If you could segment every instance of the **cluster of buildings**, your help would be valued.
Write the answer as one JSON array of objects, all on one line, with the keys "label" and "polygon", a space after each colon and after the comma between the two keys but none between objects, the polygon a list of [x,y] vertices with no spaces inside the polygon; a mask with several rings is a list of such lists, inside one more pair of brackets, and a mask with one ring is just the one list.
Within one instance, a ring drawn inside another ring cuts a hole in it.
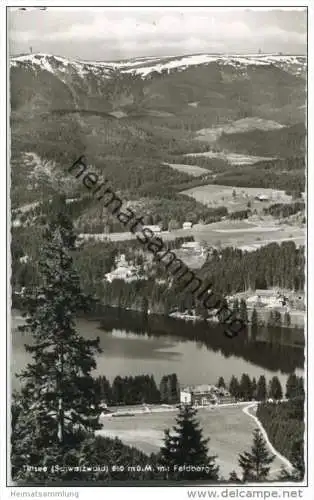
[{"label": "cluster of buildings", "polygon": [[261,201],[261,202],[265,201],[269,201],[270,197],[265,194],[258,194],[255,196],[255,200],[257,201]]},{"label": "cluster of buildings", "polygon": [[[105,229],[103,233],[81,233],[77,236],[80,242],[89,241],[97,241],[102,242],[111,240],[110,234],[111,235],[121,234],[119,233],[110,233]],[[163,231],[161,226],[157,225],[146,225],[142,228],[148,229],[154,233],[154,235],[158,235],[162,233],[169,233],[169,231]],[[121,233],[122,237],[118,238],[122,240],[125,239],[135,238],[136,234],[125,232],[126,233]],[[185,230],[191,229],[194,223],[186,221],[182,225],[182,229]],[[12,224],[16,226],[21,225],[21,224],[17,218]]]},{"label": "cluster of buildings", "polygon": [[248,309],[258,308],[269,309],[284,309],[289,312],[292,309],[304,310],[304,293],[300,292],[295,292],[290,290],[266,289],[258,289],[253,292],[248,291],[248,292],[239,293],[234,296],[226,297],[232,304],[235,299],[245,299]]},{"label": "cluster of buildings", "polygon": [[259,320],[261,320],[265,325],[271,317],[273,311],[278,311],[281,315],[283,321],[285,313],[288,313],[290,317],[290,326],[293,327],[304,328],[305,312],[305,294],[302,292],[298,292],[291,290],[286,290],[270,289],[268,290],[259,290],[243,292],[226,298],[231,306],[237,298],[239,300],[244,299],[246,303],[249,317],[250,318],[253,311],[255,309],[258,315]]},{"label": "cluster of buildings", "polygon": [[78,246],[82,244],[83,242],[94,241],[102,242],[105,241],[109,241],[108,235],[105,233],[80,233],[78,236]]},{"label": "cluster of buildings", "polygon": [[197,241],[192,241],[190,242],[186,242],[181,245],[181,250],[182,250],[187,253],[192,253],[195,255],[203,256],[205,252],[205,250],[201,243]]},{"label": "cluster of buildings", "polygon": [[231,396],[229,391],[222,387],[217,387],[214,385],[208,385],[204,384],[202,385],[188,386],[180,390],[180,403],[185,404],[191,405],[195,407],[201,407],[220,404],[225,403],[231,403],[235,401],[233,397]]},{"label": "cluster of buildings", "polygon": [[[130,263],[126,259],[125,254],[121,254],[120,256],[116,258],[115,265],[115,269],[108,273],[104,276],[104,280],[111,283],[114,280],[119,279],[128,282],[145,279],[143,271],[140,267]],[[204,257],[206,254],[204,247],[198,242],[192,241],[183,243],[180,249],[175,249],[174,252],[179,256],[185,256]],[[145,226],[151,228],[155,226],[153,226]],[[163,284],[167,280],[162,280]],[[147,270],[146,266],[143,267]]]},{"label": "cluster of buildings", "polygon": [[285,307],[283,306],[288,306],[287,297],[279,291],[269,290],[256,290],[254,295],[247,297],[246,302],[248,307],[263,307],[271,309],[280,308]]},{"label": "cluster of buildings", "polygon": [[141,274],[139,266],[131,265],[127,262],[124,254],[121,254],[116,260],[116,268],[110,272],[105,275],[104,280],[110,283],[114,280],[119,279],[127,282],[137,281],[146,278]]},{"label": "cluster of buildings", "polygon": [[[147,229],[151,230],[154,234],[158,234],[162,232],[162,228],[158,225],[144,225],[145,229]],[[192,228],[193,224],[192,222],[186,221],[182,223],[182,229],[187,230]]]}]

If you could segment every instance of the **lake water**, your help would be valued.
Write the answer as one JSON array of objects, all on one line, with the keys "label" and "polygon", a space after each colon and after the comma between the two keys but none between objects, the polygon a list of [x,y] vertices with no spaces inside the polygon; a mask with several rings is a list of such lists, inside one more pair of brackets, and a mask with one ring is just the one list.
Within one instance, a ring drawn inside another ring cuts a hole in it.
[{"label": "lake water", "polygon": [[[97,356],[97,374],[105,375],[111,381],[118,375],[123,376],[145,374],[152,374],[158,384],[164,374],[177,373],[181,385],[211,383],[215,383],[220,375],[227,381],[234,375],[239,377],[244,373],[257,377],[264,374],[267,380],[276,374],[284,384],[289,373],[295,371],[299,375],[303,374],[304,353],[302,343],[302,333],[284,329],[277,331],[263,330],[254,338],[246,332],[233,339],[227,338],[220,327],[209,327],[203,323],[199,324],[188,323],[159,316],[144,318],[140,315],[128,312],[110,309],[96,319],[79,319],[76,325],[83,336],[90,339],[99,336],[102,353]],[[29,341],[30,335],[17,331],[17,327],[23,321],[19,312],[14,310],[11,322],[12,335],[11,352],[11,374],[19,372],[29,359],[23,345]],[[17,381],[13,375],[13,386],[17,387]]]}]

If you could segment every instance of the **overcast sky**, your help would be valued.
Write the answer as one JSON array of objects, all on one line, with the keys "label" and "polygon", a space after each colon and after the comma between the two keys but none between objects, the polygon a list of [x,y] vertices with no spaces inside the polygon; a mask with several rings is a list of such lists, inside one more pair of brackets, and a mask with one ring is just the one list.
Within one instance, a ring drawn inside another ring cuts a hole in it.
[{"label": "overcast sky", "polygon": [[111,60],[142,56],[176,55],[201,52],[216,53],[257,53],[260,49],[264,52],[281,52],[289,54],[306,54],[306,11],[301,9],[295,10],[277,10],[237,8],[210,8],[200,7],[196,9],[180,8],[101,8],[54,8],[50,7],[43,11],[35,8],[24,11],[11,8],[8,17],[10,56],[29,52],[31,47],[34,52],[49,53],[66,57],[90,60]]}]

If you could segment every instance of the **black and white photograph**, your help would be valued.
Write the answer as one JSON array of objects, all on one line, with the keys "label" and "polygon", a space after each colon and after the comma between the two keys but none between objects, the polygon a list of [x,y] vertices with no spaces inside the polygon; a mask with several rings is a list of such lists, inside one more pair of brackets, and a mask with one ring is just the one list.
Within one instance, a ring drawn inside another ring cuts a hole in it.
[{"label": "black and white photograph", "polygon": [[[237,487],[249,493],[252,486],[283,487],[281,498],[299,498],[309,479],[307,460],[307,181],[308,7],[218,6],[56,6],[51,2],[45,6],[7,6],[7,217],[8,223],[7,318],[7,485],[18,487],[54,487],[82,489],[92,487],[186,487],[191,498],[194,486],[228,492]],[[70,492],[62,496],[79,498]]]}]

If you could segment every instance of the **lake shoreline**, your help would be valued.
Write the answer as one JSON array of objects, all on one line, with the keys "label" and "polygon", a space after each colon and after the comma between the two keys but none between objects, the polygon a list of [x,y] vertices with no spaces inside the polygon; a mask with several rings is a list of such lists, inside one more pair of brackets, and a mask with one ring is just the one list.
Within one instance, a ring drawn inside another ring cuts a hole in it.
[{"label": "lake shoreline", "polygon": [[[302,332],[280,328],[260,328],[259,332],[252,334],[251,329],[247,329],[233,339],[227,338],[223,333],[223,325],[171,318],[156,314],[144,315],[136,311],[102,306],[94,310],[92,314],[77,316],[77,329],[85,338],[94,339],[99,336],[104,355],[97,360],[98,374],[113,377],[119,374],[123,376],[147,373],[152,373],[158,380],[166,373],[177,373],[182,382],[187,384],[215,382],[217,376],[239,375],[251,370],[256,377],[263,373],[271,375],[282,374],[283,378],[288,374],[304,369],[304,349]],[[27,333],[19,333],[16,328],[22,319],[20,311],[13,310],[12,325],[13,332],[12,339],[13,348],[17,351],[18,358],[15,362],[14,371],[22,366],[22,362],[25,358],[24,349]],[[198,359],[200,366],[195,366],[190,377],[192,359]],[[183,361],[187,366],[182,366]],[[231,366],[236,366],[231,371]]]}]

